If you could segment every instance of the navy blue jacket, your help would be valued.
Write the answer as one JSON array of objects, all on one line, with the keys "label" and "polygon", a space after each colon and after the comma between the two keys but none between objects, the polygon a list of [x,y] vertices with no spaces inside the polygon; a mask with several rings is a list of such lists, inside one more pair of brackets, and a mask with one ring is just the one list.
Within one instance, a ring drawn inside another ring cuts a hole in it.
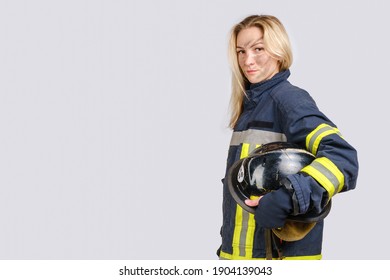
[{"label": "navy blue jacket", "polygon": [[[256,84],[249,84],[247,90],[242,112],[234,128],[227,159],[226,175],[231,165],[238,160],[246,156],[254,149],[260,145],[271,142],[282,141],[296,144],[314,154],[316,158],[310,165],[305,167],[298,173],[287,177],[292,185],[294,198],[297,202],[294,209],[290,192],[283,188],[268,194],[263,197],[254,215],[242,209],[233,199],[228,190],[226,180],[224,180],[223,199],[223,224],[221,229],[222,245],[218,253],[221,259],[250,259],[265,258],[264,229],[283,227],[287,216],[293,212],[297,214],[303,214],[309,211],[321,212],[333,196],[340,192],[355,189],[358,171],[357,151],[345,141],[335,124],[331,121],[320,111],[311,97],[306,91],[290,84],[288,80],[291,71],[287,70],[279,73],[269,80]],[[278,241],[285,257],[293,259],[321,259],[323,228],[323,221],[321,221],[301,240],[292,242]]]}]

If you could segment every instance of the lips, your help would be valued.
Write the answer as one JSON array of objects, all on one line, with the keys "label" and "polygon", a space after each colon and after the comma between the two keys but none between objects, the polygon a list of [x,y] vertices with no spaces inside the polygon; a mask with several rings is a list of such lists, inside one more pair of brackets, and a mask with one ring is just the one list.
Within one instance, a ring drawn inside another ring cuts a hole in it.
[{"label": "lips", "polygon": [[253,74],[257,72],[257,70],[248,70],[246,71],[248,75],[249,73],[249,75]]}]

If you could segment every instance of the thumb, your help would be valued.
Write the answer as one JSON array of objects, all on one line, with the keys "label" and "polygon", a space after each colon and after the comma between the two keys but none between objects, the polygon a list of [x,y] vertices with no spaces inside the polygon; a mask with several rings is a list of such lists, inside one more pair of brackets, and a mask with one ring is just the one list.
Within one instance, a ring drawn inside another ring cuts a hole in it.
[{"label": "thumb", "polygon": [[247,199],[245,200],[245,204],[249,206],[254,207],[258,206],[259,202],[262,197],[262,196],[258,197],[251,197],[251,199]]}]

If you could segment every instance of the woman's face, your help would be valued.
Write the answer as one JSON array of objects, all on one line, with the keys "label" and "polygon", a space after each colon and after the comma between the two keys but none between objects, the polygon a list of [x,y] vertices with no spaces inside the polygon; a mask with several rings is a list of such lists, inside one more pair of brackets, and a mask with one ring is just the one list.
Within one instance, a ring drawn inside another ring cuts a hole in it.
[{"label": "woman's face", "polygon": [[236,49],[237,53],[237,57],[239,65],[246,78],[252,83],[258,83],[266,80],[272,78],[275,74],[279,72],[279,67],[278,60],[272,57],[265,51],[264,47],[263,38],[263,34],[261,30],[257,27],[250,27],[240,31],[237,36],[237,45]]}]

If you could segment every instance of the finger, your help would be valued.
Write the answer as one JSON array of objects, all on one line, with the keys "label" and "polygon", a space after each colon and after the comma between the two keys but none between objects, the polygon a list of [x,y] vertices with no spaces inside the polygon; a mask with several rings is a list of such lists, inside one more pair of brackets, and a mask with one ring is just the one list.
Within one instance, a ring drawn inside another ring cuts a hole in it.
[{"label": "finger", "polygon": [[259,202],[259,200],[263,197],[260,197],[256,199],[247,199],[245,200],[245,204],[249,206],[254,207],[258,206]]}]

